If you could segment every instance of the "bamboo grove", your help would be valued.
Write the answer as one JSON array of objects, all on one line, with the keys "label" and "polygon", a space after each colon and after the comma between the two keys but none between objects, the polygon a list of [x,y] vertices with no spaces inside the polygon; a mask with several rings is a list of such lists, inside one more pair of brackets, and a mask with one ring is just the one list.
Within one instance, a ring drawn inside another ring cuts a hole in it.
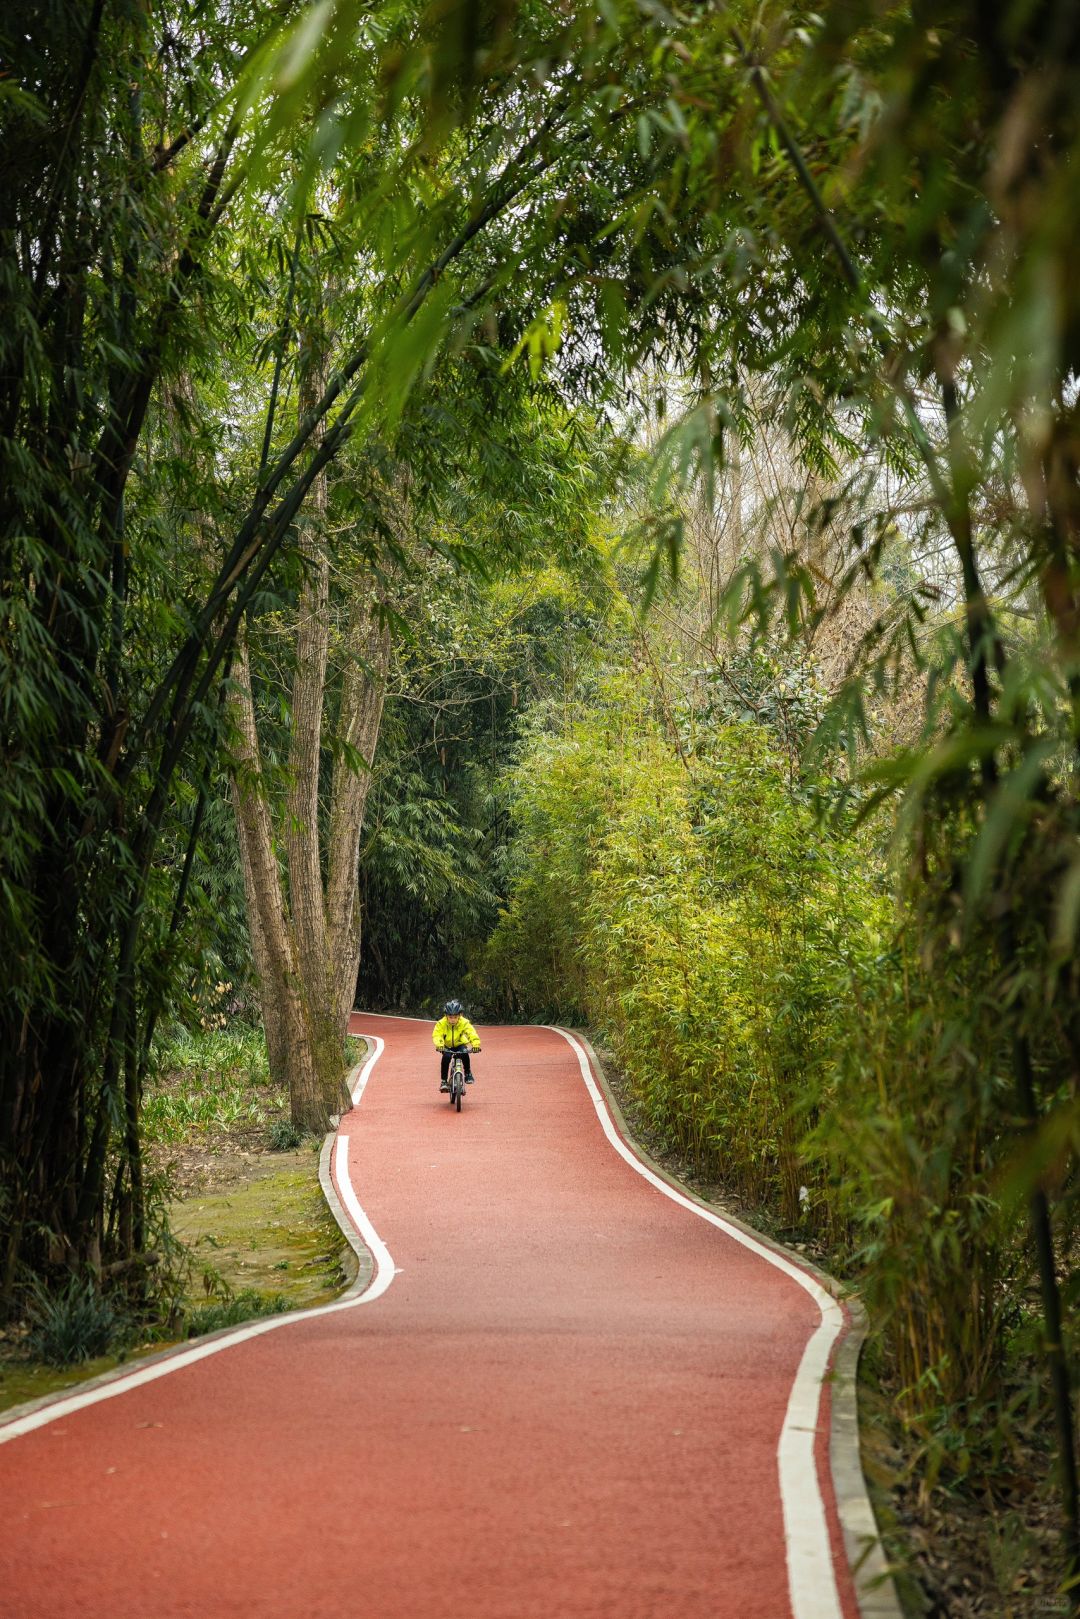
[{"label": "bamboo grove", "polygon": [[13,1312],[27,1276],[83,1271],[150,1296],[157,1214],[144,1182],[139,1121],[155,1032],[228,949],[210,868],[242,896],[273,1062],[294,1082],[294,1116],[313,1128],[337,1105],[335,1051],[355,977],[387,1003],[436,995],[449,961],[492,1011],[585,1018],[608,1033],[657,1128],[795,1229],[808,1220],[842,1252],[884,1319],[913,1409],[990,1401],[1021,1299],[1035,1282],[1046,1397],[1056,1426],[1067,1565],[1080,1551],[1072,1395],[1080,838],[1076,775],[1080,728],[1080,285],[1076,276],[1079,17],[1074,5],[763,5],[410,4],[14,0],[0,24],[0,942],[0,1302]]}]

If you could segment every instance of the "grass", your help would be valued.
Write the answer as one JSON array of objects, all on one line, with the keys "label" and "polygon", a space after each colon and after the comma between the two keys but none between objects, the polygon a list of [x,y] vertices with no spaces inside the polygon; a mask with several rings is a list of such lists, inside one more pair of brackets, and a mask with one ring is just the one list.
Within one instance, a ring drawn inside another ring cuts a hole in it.
[{"label": "grass", "polygon": [[301,1131],[293,1123],[291,1119],[285,1118],[279,1118],[271,1124],[268,1135],[270,1147],[275,1151],[285,1151],[299,1147],[303,1139]]},{"label": "grass", "polygon": [[251,1178],[241,1184],[202,1193],[169,1207],[171,1228],[192,1256],[192,1280],[188,1297],[193,1311],[220,1296],[239,1296],[253,1292],[264,1298],[283,1297],[290,1307],[305,1307],[329,1301],[339,1292],[345,1278],[353,1274],[352,1253],[327,1207],[317,1180],[317,1159],[305,1147],[284,1157],[264,1158]]},{"label": "grass", "polygon": [[282,1114],[284,1098],[272,1090],[264,1040],[261,1032],[239,1024],[221,1030],[199,1031],[176,1030],[155,1042],[153,1077],[142,1108],[143,1139],[147,1144],[184,1142],[197,1131],[226,1131],[236,1125],[270,1124]]},{"label": "grass", "polygon": [[[297,1142],[287,1114],[287,1098],[271,1084],[262,1033],[240,1025],[193,1034],[175,1030],[158,1041],[143,1114],[144,1139],[159,1167],[176,1157],[210,1185],[172,1200],[165,1210],[172,1236],[184,1249],[178,1274],[181,1284],[168,1334],[140,1327],[83,1282],[73,1278],[58,1294],[40,1294],[23,1325],[0,1333],[0,1410],[50,1394],[172,1344],[256,1317],[330,1302],[355,1274],[355,1258],[327,1207],[319,1185],[316,1140]],[[362,1057],[365,1042],[349,1039],[345,1055],[349,1067]]]},{"label": "grass", "polygon": [[[44,1362],[12,1354],[0,1359],[0,1412],[25,1402],[57,1394],[114,1368],[130,1357],[124,1352],[115,1351],[64,1367],[53,1367]],[[137,1358],[137,1353],[149,1353],[164,1346],[156,1343],[143,1346],[139,1352],[132,1352],[131,1359]]]},{"label": "grass", "polygon": [[32,1356],[51,1367],[66,1367],[106,1354],[111,1348],[126,1341],[131,1331],[130,1320],[113,1300],[101,1294],[91,1276],[72,1276],[61,1290],[50,1293],[38,1284],[33,1289],[30,1315],[31,1327],[27,1345]]},{"label": "grass", "polygon": [[187,1319],[187,1334],[189,1338],[203,1335],[240,1324],[249,1319],[282,1313],[292,1308],[289,1301],[282,1293],[267,1297],[250,1288],[240,1293],[216,1300],[191,1312]]}]

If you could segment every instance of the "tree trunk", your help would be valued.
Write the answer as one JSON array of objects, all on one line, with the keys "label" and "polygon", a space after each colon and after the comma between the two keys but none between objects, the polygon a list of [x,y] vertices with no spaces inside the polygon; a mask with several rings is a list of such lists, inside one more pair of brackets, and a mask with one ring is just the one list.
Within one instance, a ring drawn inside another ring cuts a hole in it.
[{"label": "tree trunk", "polygon": [[307,1036],[303,994],[287,900],[283,887],[263,778],[246,643],[241,643],[236,660],[234,710],[238,732],[236,764],[233,778],[235,807],[250,931],[272,1076],[289,1089],[293,1121],[300,1129],[325,1130],[328,1111],[322,1110],[311,1042]]},{"label": "tree trunk", "polygon": [[348,662],[344,675],[338,730],[340,740],[360,755],[369,768],[359,771],[352,769],[347,758],[339,752],[333,772],[328,881],[326,899],[339,1041],[344,1039],[355,994],[361,947],[361,912],[358,873],[360,839],[384,704],[391,649],[389,630],[379,613],[377,602],[357,601],[348,638]]},{"label": "tree trunk", "polygon": [[[325,1119],[349,1106],[342,1090],[343,1034],[337,1027],[333,966],[327,928],[319,834],[319,789],[324,705],[329,649],[330,566],[325,534],[326,478],[321,475],[312,488],[300,543],[307,574],[299,603],[291,710],[291,730],[283,843],[286,853],[293,943],[308,1049],[306,1064],[313,1076],[314,1093],[298,1106],[294,1098],[294,1119],[301,1124],[313,1112]],[[325,345],[320,334],[307,333],[302,361],[300,408],[302,416],[325,391]]]},{"label": "tree trunk", "polygon": [[[343,1082],[343,1047],[359,964],[360,928],[357,862],[371,768],[355,771],[349,764],[354,751],[370,766],[378,739],[390,653],[389,633],[373,600],[354,595],[338,730],[348,749],[337,757],[332,779],[328,850],[324,862],[320,841],[319,794],[330,633],[330,565],[325,533],[326,487],[321,476],[312,487],[301,544],[306,573],[298,610],[287,789],[280,835],[276,840],[263,776],[247,646],[242,644],[236,667],[238,750],[234,795],[252,945],[273,1078],[288,1085],[293,1121],[301,1130],[323,1132],[330,1117],[350,1106]],[[324,364],[310,355],[324,355],[326,344],[308,342],[300,395],[301,414],[325,390]],[[285,856],[284,880],[277,847]]]}]

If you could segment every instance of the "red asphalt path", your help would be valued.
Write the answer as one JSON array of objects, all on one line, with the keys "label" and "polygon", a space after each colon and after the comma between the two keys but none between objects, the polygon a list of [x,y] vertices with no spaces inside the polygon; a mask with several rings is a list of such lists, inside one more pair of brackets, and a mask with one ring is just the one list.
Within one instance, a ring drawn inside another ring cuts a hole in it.
[{"label": "red asphalt path", "polygon": [[[358,1105],[343,1121],[350,1184],[398,1270],[386,1291],[367,1305],[308,1315],[65,1415],[0,1444],[0,1616],[11,1619],[647,1619],[857,1619],[825,1465],[826,1395],[804,1474],[790,1473],[782,1507],[778,1447],[794,1379],[822,1313],[807,1288],[637,1175],[605,1137],[571,1045],[557,1031],[516,1027],[482,1029],[484,1049],[460,1116],[441,1097],[428,1024],[359,1016],[352,1026],[387,1042]],[[827,1529],[821,1569],[790,1593],[784,1531],[797,1543],[823,1498]]]}]

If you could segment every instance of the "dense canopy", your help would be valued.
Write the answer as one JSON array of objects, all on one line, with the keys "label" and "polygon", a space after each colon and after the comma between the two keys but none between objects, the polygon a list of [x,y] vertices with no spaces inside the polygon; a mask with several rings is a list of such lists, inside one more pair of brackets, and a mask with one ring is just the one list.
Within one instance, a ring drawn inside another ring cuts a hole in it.
[{"label": "dense canopy", "polygon": [[341,1100],[341,1043],[353,995],[424,1010],[460,981],[491,1015],[576,1018],[606,1033],[659,1134],[792,1233],[810,1235],[864,1287],[927,1483],[993,1466],[976,1433],[1010,1444],[1019,1387],[1053,1407],[1069,1564],[1078,1556],[1073,1414],[1080,882],[1080,279],[1076,274],[1080,10],[1073,3],[838,5],[485,2],[14,0],[0,20],[0,932],[0,1302],[15,1316],[30,1280],[85,1272],[154,1308],[155,1197],[142,1172],[141,1117],[156,1035],[194,1016],[214,983],[241,984],[235,1015],[260,1020],[299,1127],[320,1129]]}]

